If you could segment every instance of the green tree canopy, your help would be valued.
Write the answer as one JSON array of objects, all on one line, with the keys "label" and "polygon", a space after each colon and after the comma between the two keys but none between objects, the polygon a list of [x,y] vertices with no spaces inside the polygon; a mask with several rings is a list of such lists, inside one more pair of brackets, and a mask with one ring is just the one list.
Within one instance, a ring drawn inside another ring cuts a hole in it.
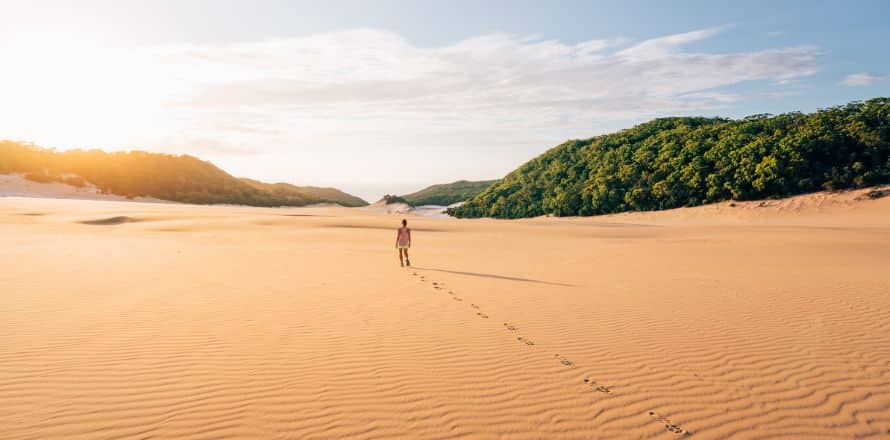
[{"label": "green tree canopy", "polygon": [[551,214],[559,216],[603,214],[635,210],[655,210],[697,205],[731,199],[744,200],[786,196],[815,191],[862,187],[890,181],[890,98],[877,98],[821,110],[811,114],[754,115],[740,120],[694,117],[661,118],[616,133],[566,142],[529,161],[461,206],[447,210],[452,216],[514,218]]}]

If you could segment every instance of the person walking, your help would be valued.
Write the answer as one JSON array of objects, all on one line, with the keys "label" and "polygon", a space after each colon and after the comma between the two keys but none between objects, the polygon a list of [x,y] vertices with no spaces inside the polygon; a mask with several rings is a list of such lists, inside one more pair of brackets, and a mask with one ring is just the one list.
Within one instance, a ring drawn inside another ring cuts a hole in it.
[{"label": "person walking", "polygon": [[[410,267],[410,261],[408,253],[411,243],[411,230],[407,226],[407,219],[402,219],[402,226],[397,230],[396,247],[399,251],[399,257],[401,267],[407,266]],[[403,259],[403,254],[404,256],[404,262]]]}]

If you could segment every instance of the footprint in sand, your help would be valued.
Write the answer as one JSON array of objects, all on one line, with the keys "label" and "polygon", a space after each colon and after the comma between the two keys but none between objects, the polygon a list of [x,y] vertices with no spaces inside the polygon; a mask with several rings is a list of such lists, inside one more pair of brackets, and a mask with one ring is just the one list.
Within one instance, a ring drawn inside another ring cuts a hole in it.
[{"label": "footprint in sand", "polygon": [[568,367],[573,367],[574,363],[566,358],[558,354],[555,354],[555,358],[557,358],[560,362],[562,364]]},{"label": "footprint in sand", "polygon": [[683,429],[676,424],[672,422],[669,418],[661,415],[654,411],[650,410],[648,413],[649,415],[665,425],[665,428],[670,432],[677,434],[689,434],[689,432]]},{"label": "footprint in sand", "polygon": [[456,296],[452,296],[452,299],[456,301],[462,301],[462,298]]},{"label": "footprint in sand", "polygon": [[598,385],[596,381],[594,379],[590,378],[586,378],[585,377],[584,382],[596,390],[610,395],[611,391],[608,387],[602,385]]},{"label": "footprint in sand", "polygon": [[486,314],[482,312],[477,312],[477,315],[485,319],[489,318],[490,317]]},{"label": "footprint in sand", "polygon": [[507,322],[506,321],[503,325],[505,326],[505,328],[511,331],[517,331],[519,328],[516,326]]},{"label": "footprint in sand", "polygon": [[532,346],[530,345],[535,345],[534,342],[529,339],[521,337],[518,337],[517,340],[527,345]]},{"label": "footprint in sand", "polygon": [[471,304],[471,307],[478,310],[479,308],[480,310],[480,306],[476,304]]}]

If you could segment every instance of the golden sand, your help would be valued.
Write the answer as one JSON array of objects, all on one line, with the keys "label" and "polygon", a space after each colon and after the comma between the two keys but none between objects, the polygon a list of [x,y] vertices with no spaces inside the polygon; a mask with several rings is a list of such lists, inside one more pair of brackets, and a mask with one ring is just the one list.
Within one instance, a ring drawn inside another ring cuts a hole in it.
[{"label": "golden sand", "polygon": [[411,217],[414,269],[399,268],[394,242],[398,217],[345,208],[269,209],[0,197],[0,439],[233,438],[292,439],[381,438],[739,438],[743,439],[890,437],[890,198],[865,201],[860,193],[818,194],[781,201],[716,205],[672,211],[578,219],[463,220]]}]

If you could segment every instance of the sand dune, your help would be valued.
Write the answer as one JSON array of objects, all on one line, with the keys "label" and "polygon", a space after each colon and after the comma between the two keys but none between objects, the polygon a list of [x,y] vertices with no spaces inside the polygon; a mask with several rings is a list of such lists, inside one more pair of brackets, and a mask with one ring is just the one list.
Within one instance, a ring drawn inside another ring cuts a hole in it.
[{"label": "sand dune", "polygon": [[414,230],[413,269],[400,269],[393,247],[396,218],[367,210],[325,207],[272,209],[14,198],[0,198],[0,323],[0,439],[188,438],[280,438],[284,439],[381,438],[704,438],[886,438],[890,429],[890,198],[871,199],[862,192],[819,194],[780,201],[723,204],[671,211],[588,218],[541,218],[517,221],[436,219],[408,216]]},{"label": "sand dune", "polygon": [[[102,193],[100,189],[88,183],[81,187],[74,186],[58,182],[37,182],[26,179],[22,174],[13,173],[9,174],[0,174],[0,197],[29,197],[63,199],[98,200],[125,201],[160,203],[174,203],[149,197],[137,197],[130,199],[124,196]],[[79,176],[69,175],[73,177]]]}]

